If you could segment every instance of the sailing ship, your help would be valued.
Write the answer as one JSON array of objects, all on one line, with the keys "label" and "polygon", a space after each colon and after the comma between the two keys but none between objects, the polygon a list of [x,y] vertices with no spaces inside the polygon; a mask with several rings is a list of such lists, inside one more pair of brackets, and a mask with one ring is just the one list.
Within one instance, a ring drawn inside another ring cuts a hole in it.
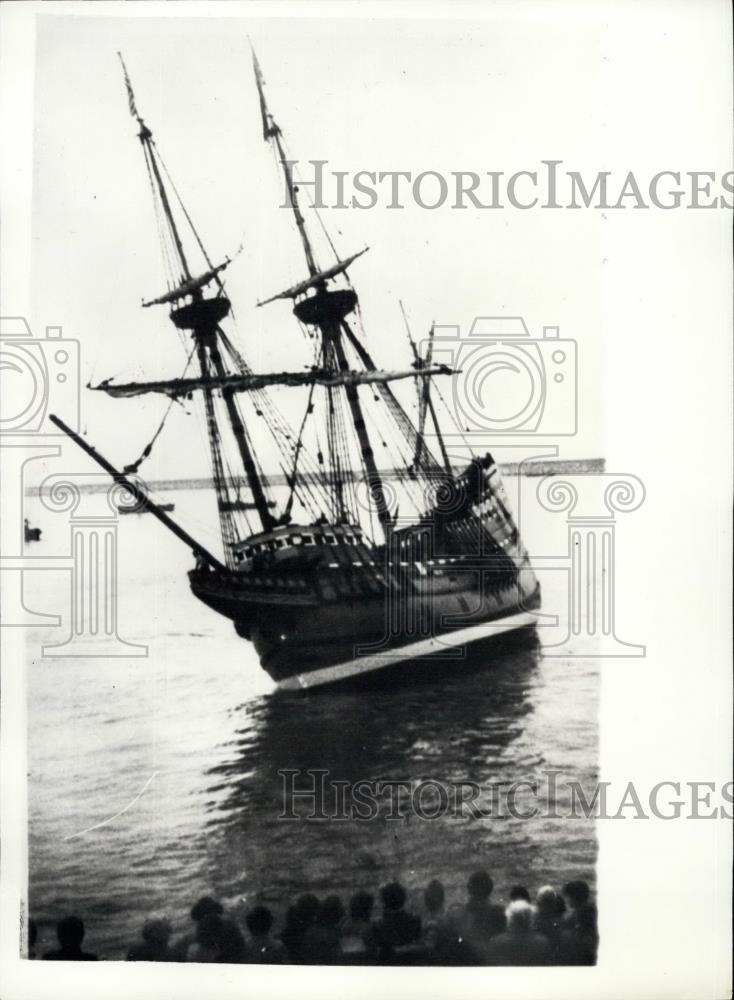
[{"label": "sailing ship", "polygon": [[[205,420],[221,539],[221,558],[199,542],[126,476],[137,464],[120,472],[56,416],[52,419],[140,503],[191,548],[197,560],[188,575],[193,595],[234,624],[237,634],[255,646],[262,666],[282,688],[303,688],[350,679],[404,662],[454,656],[459,667],[465,644],[512,630],[533,628],[541,591],[508,504],[496,463],[489,453],[452,463],[438,413],[438,379],[455,374],[449,367],[432,363],[432,334],[424,354],[409,336],[414,359],[400,370],[380,370],[365,345],[359,300],[349,272],[367,248],[340,258],[324,227],[332,262],[321,265],[281,130],[268,105],[263,74],[253,50],[253,64],[264,141],[273,147],[308,273],[303,279],[256,305],[288,301],[312,357],[303,370],[254,372],[227,329],[233,318],[224,278],[231,259],[213,263],[162,159],[152,133],[139,112],[127,70],[120,55],[130,113],[135,120],[159,223],[169,288],[143,306],[164,306],[185,347],[188,365],[181,376],[157,381],[118,383],[109,379],[92,388],[122,399],[156,392],[172,401],[199,400]],[[274,390],[283,386],[303,394],[301,424],[289,422],[277,407]],[[393,383],[411,379],[418,392],[417,421],[412,418]],[[281,497],[262,463],[277,454],[285,487]],[[378,441],[394,459],[388,468],[375,457]],[[266,448],[257,442],[264,426],[271,444]],[[194,357],[198,371],[188,374]]]}]

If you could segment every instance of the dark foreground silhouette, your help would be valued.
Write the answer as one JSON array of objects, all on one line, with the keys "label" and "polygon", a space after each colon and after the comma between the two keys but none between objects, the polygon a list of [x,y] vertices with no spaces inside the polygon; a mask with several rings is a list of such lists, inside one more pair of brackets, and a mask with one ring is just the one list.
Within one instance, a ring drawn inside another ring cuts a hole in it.
[{"label": "dark foreground silhouette", "polygon": [[[166,916],[150,916],[143,925],[140,940],[129,947],[127,960],[136,961],[244,964],[515,966],[595,965],[598,942],[596,908],[587,882],[580,880],[567,883],[561,892],[546,884],[533,897],[527,888],[518,884],[510,890],[506,907],[493,900],[494,883],[488,872],[480,869],[467,880],[465,902],[445,909],[445,887],[435,879],[424,889],[419,914],[409,907],[406,889],[398,882],[387,883],[379,892],[379,905],[370,891],[356,891],[346,908],[338,895],[302,895],[287,909],[281,930],[275,930],[275,917],[269,908],[259,904],[247,912],[243,928],[211,895],[200,898],[190,910],[191,929],[177,940],[171,942],[172,928]],[[56,925],[59,948],[43,954],[44,960],[95,961],[98,956],[82,950],[85,926],[78,916],[66,916]],[[36,958],[37,927],[31,919],[28,930],[28,958]]]}]

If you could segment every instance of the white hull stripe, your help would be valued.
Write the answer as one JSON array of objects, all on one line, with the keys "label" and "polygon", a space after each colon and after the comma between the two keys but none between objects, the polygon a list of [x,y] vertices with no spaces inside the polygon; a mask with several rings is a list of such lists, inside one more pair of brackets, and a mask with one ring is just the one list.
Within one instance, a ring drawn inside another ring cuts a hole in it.
[{"label": "white hull stripe", "polygon": [[521,612],[492,622],[484,623],[444,634],[437,638],[432,637],[381,653],[359,657],[346,662],[289,677],[278,683],[279,690],[291,690],[304,689],[330,683],[369,672],[390,667],[398,663],[438,653],[444,648],[462,645],[481,639],[488,639],[496,635],[522,627],[537,624],[537,616],[527,612]]}]

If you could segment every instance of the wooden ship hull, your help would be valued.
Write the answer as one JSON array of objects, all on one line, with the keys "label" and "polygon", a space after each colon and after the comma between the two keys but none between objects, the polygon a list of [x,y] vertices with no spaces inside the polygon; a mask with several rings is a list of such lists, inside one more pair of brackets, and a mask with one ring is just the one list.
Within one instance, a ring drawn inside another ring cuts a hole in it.
[{"label": "wooden ship hull", "polygon": [[[497,469],[490,456],[473,464],[480,472],[468,513],[443,519],[440,508],[428,513],[422,524],[395,531],[388,545],[368,546],[357,526],[320,524],[307,526],[289,525],[249,538],[237,547],[242,564],[233,571],[222,571],[201,562],[189,575],[192,591],[202,602],[233,622],[237,633],[254,645],[263,668],[281,688],[306,688],[345,680],[421,657],[451,657],[459,668],[465,645],[513,630],[534,628],[541,591],[514,522],[501,496]],[[467,552],[469,538],[475,539],[474,553]]]},{"label": "wooden ship hull", "polygon": [[499,635],[509,630],[534,628],[536,617],[533,612],[540,604],[540,587],[532,576],[494,589],[478,583],[476,569],[463,570],[458,563],[444,569],[427,568],[425,575],[404,571],[390,574],[391,580],[381,583],[359,570],[322,570],[318,574],[292,573],[269,576],[270,588],[248,579],[246,574],[224,574],[206,567],[189,573],[192,592],[215,611],[233,621],[238,634],[254,644],[262,666],[280,688],[307,688],[345,680],[421,657],[455,657],[457,668],[461,667],[461,650],[469,643]]}]

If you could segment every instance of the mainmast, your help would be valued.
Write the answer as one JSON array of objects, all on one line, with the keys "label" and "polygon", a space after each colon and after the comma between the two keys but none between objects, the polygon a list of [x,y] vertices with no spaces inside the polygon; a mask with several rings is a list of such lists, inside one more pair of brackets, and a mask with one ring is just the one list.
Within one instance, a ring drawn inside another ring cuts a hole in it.
[{"label": "mainmast", "polygon": [[[214,267],[182,203],[182,210],[208,265],[208,270],[196,277],[192,274],[161,169],[162,165],[152,134],[139,113],[129,77],[122,55],[118,53],[122,65],[130,112],[139,124],[139,134],[153,191],[159,198],[159,215],[163,231],[169,239],[168,245],[164,244],[164,254],[170,268],[173,286],[167,292],[143,305],[170,304],[172,321],[177,328],[191,333],[201,376],[214,481],[219,503],[219,513],[226,559],[231,559],[231,546],[238,538],[222,453],[222,442],[216,414],[214,388],[208,383],[214,379],[224,380],[230,374],[225,366],[219,345],[220,323],[230,312],[230,302],[224,294],[220,273],[229,263],[228,259],[221,265]],[[275,523],[234,392],[225,384],[220,391],[253,499],[253,504],[264,530],[270,530]],[[218,285],[218,293],[213,297],[204,297],[204,288],[213,281]]]},{"label": "mainmast", "polygon": [[258,61],[253,48],[252,53],[254,70],[258,89],[263,127],[263,139],[274,143],[281,164],[283,168],[289,203],[293,211],[296,223],[303,246],[308,268],[311,276],[317,275],[319,271],[307,230],[305,220],[300,209],[297,186],[294,181],[291,165],[284,150],[281,131],[268,109],[264,93],[264,81]]},{"label": "mainmast", "polygon": [[[303,296],[294,306],[293,312],[303,324],[317,327],[321,334],[323,363],[325,367],[346,373],[350,370],[341,335],[346,331],[345,317],[357,306],[357,296],[352,288],[328,290],[326,281],[344,272],[359,253],[324,271],[319,269],[303,215],[299,205],[297,185],[294,181],[292,169],[284,148],[281,130],[269,110],[264,92],[265,82],[254,50],[252,50],[253,64],[259,97],[264,139],[273,143],[282,167],[289,200],[303,247],[309,272],[309,279],[272,298],[287,297],[293,299]],[[392,520],[355,384],[345,384],[345,392],[353,424],[378,517],[386,535],[390,532]],[[336,479],[340,483],[341,477],[339,456],[331,455],[332,470],[336,469]]]}]

